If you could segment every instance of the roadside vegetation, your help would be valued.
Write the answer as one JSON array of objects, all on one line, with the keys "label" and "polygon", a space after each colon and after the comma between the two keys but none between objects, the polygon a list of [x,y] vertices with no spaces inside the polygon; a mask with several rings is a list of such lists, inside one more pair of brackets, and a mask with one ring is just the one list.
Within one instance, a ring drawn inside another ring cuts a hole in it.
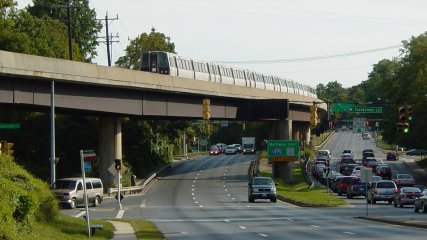
[{"label": "roadside vegetation", "polygon": [[[54,240],[61,239],[66,240],[87,239],[87,228],[84,218],[74,218],[66,215],[60,214],[57,201],[55,197],[51,192],[47,183],[34,177],[24,169],[15,163],[12,157],[0,154],[0,190],[1,194],[0,201],[0,239],[4,239],[13,240],[17,239],[40,240]],[[164,239],[163,235],[158,230],[154,224],[148,221],[140,220],[128,220],[134,228],[137,235],[138,239]],[[90,239],[112,239],[114,232],[112,224],[104,220],[91,220],[91,224],[103,224],[103,230],[97,230]]]},{"label": "roadside vegetation", "polygon": [[[293,204],[300,206],[318,206],[322,207],[331,206],[340,206],[348,204],[344,200],[332,194],[328,194],[326,189],[315,187],[311,188],[306,182],[304,178],[302,169],[300,164],[295,164],[293,170],[293,175],[292,180],[288,181],[281,179],[274,179],[277,184],[276,188],[277,190],[277,194],[281,196],[286,201]],[[261,173],[262,176],[272,177],[271,168],[267,170],[263,168],[264,169]]]}]

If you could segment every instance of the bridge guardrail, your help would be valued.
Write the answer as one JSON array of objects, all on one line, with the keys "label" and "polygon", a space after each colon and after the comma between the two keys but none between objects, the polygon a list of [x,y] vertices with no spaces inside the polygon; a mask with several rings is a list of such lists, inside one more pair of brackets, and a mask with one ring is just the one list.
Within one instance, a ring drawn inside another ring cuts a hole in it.
[{"label": "bridge guardrail", "polygon": [[[144,189],[147,185],[149,183],[163,171],[171,167],[171,164],[168,164],[163,167],[158,171],[154,173],[149,177],[145,179],[144,180],[141,185],[136,186],[126,187],[122,187],[120,190],[121,193],[125,195],[128,194],[140,193],[140,192],[144,190]],[[108,196],[110,196],[114,193],[117,193],[119,189],[115,188],[108,188],[107,191]]]}]

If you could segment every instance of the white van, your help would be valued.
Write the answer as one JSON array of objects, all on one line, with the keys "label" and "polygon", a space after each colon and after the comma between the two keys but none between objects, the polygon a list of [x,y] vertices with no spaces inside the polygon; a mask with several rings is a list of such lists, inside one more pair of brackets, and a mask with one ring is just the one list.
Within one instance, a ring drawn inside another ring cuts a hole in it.
[{"label": "white van", "polygon": [[365,141],[365,139],[369,140],[370,138],[370,137],[369,133],[362,133],[362,139],[364,139]]},{"label": "white van", "polygon": [[[55,195],[59,201],[59,204],[72,209],[77,207],[79,205],[84,204],[83,178],[64,178],[56,181],[53,185],[51,190]],[[91,204],[96,207],[103,201],[103,185],[101,179],[97,178],[86,178],[86,191],[88,198],[88,204]]]}]

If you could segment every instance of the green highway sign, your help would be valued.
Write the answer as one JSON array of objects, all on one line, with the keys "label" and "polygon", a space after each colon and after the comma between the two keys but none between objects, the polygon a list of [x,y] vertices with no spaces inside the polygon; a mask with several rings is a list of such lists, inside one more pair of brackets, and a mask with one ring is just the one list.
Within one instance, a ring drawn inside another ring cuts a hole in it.
[{"label": "green highway sign", "polygon": [[335,103],[331,104],[331,112],[348,112],[349,107],[353,107],[354,105],[354,103]]},{"label": "green highway sign", "polygon": [[0,129],[16,129],[20,128],[20,123],[0,123]]},{"label": "green highway sign", "polygon": [[275,162],[283,161],[281,162],[295,161],[299,159],[299,142],[296,140],[268,140],[267,144],[268,152],[268,158],[272,161],[277,161]]},{"label": "green highway sign", "polygon": [[361,113],[382,113],[382,107],[361,107],[353,106],[348,108],[348,112]]}]

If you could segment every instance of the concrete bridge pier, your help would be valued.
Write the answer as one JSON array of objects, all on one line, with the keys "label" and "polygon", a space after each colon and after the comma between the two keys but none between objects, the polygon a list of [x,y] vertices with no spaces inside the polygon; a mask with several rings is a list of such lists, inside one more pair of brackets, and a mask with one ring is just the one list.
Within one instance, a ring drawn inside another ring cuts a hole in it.
[{"label": "concrete bridge pier", "polygon": [[99,148],[99,169],[100,177],[105,187],[113,187],[115,177],[108,170],[108,169],[115,159],[122,159],[122,143],[121,120],[119,117],[100,117],[100,125]]},{"label": "concrete bridge pier", "polygon": [[[280,120],[276,121],[272,121],[270,125],[269,139],[272,140],[291,140],[292,138],[292,120]],[[272,162],[272,169],[273,177],[276,178],[282,178],[286,180],[290,180],[292,177],[292,167],[293,163],[291,162]]]}]

